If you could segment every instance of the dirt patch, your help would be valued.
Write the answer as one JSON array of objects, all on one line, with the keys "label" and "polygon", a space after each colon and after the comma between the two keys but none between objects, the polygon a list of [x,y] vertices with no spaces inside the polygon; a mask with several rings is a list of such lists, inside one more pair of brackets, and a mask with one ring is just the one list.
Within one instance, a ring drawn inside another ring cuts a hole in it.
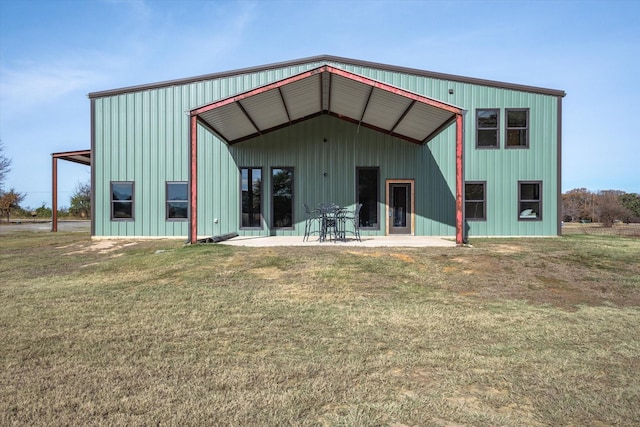
[{"label": "dirt patch", "polygon": [[396,259],[398,259],[407,263],[415,263],[415,259],[412,257],[406,254],[401,254],[397,253],[399,254],[391,254],[390,256]]},{"label": "dirt patch", "polygon": [[[113,240],[96,240],[85,246],[83,246],[79,249],[74,251],[68,252],[67,255],[84,254],[82,253],[96,252],[102,254],[111,253],[123,248],[134,246],[138,243],[134,242],[128,242]],[[60,248],[68,248],[72,245],[68,245]]]},{"label": "dirt patch", "polygon": [[365,257],[389,257],[403,261],[409,263],[415,263],[415,259],[413,256],[403,253],[396,253],[368,252],[364,252],[348,251],[349,254],[354,255]]},{"label": "dirt patch", "polygon": [[500,245],[495,245],[493,251],[494,249],[495,253],[502,254],[512,254],[524,252],[527,250],[522,246],[514,245],[502,244]]},{"label": "dirt patch", "polygon": [[278,268],[274,267],[264,267],[260,268],[250,269],[250,273],[262,279],[267,280],[274,280],[279,279],[283,277],[285,273],[284,271]]},{"label": "dirt patch", "polygon": [[348,254],[353,255],[364,257],[382,257],[384,253],[380,252],[371,252],[353,251],[347,251]]}]

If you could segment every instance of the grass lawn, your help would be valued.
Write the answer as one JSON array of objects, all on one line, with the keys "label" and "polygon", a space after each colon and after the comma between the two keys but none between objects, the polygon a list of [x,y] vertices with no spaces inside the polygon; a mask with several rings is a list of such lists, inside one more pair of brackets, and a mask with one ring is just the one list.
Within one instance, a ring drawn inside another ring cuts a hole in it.
[{"label": "grass lawn", "polygon": [[92,241],[86,233],[18,233],[0,236],[0,425],[253,425],[526,426],[640,426],[640,238],[575,234],[560,238],[474,240],[472,248],[374,248],[342,247],[248,248],[213,245],[184,246],[178,241]]}]

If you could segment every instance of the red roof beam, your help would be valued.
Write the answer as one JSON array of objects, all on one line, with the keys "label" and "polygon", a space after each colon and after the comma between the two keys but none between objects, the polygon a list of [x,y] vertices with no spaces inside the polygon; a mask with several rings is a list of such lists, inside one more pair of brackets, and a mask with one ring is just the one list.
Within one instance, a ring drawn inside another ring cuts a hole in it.
[{"label": "red roof beam", "polygon": [[323,67],[329,72],[353,80],[396,94],[400,95],[407,98],[456,114],[462,113],[462,109],[458,107],[416,94],[369,78],[336,68],[327,65]]},{"label": "red roof beam", "polygon": [[241,101],[242,100],[286,85],[309,77],[323,72],[325,67],[320,67],[273,83],[257,88],[253,90],[212,103],[189,111],[191,115],[198,115],[203,113],[232,103]]}]

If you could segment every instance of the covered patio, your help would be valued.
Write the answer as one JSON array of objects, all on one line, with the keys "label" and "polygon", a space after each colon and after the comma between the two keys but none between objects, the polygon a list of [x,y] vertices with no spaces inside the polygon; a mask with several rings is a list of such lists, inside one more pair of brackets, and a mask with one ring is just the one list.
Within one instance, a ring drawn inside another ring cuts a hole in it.
[{"label": "covered patio", "polygon": [[[463,109],[447,103],[413,93],[382,82],[328,65],[292,76],[238,95],[205,105],[190,111],[189,194],[190,212],[188,241],[195,244],[198,240],[198,124],[209,130],[228,145],[237,144],[279,129],[325,114],[419,145],[424,145],[437,136],[452,124],[456,124],[455,160],[456,164],[455,195],[455,245],[462,245],[464,240],[463,195]],[[257,238],[239,238],[233,241],[266,241],[267,237]],[[401,239],[421,239],[416,236],[406,236]],[[377,236],[373,241],[384,242]],[[396,243],[389,246],[403,246]]]}]

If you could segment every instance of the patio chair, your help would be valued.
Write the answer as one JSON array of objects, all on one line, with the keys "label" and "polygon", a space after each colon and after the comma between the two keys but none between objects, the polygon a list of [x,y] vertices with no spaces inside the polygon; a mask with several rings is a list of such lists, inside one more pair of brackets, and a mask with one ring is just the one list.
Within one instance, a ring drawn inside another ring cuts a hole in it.
[{"label": "patio chair", "polygon": [[[343,216],[343,220],[345,224],[345,226],[343,229],[343,234],[347,232],[346,228],[346,223],[350,223],[353,225],[353,229],[352,233],[357,241],[361,241],[360,232],[360,222],[359,217],[361,209],[363,205],[360,203],[358,203],[354,211],[345,211]],[[342,236],[344,240],[347,236]]]},{"label": "patio chair", "polygon": [[[307,203],[304,204],[306,217],[305,222],[305,230],[304,234],[303,241],[308,241],[310,235],[315,232],[319,234],[319,239],[321,234],[322,220],[322,215],[318,209],[310,209]],[[314,224],[317,226],[314,228]]]}]

